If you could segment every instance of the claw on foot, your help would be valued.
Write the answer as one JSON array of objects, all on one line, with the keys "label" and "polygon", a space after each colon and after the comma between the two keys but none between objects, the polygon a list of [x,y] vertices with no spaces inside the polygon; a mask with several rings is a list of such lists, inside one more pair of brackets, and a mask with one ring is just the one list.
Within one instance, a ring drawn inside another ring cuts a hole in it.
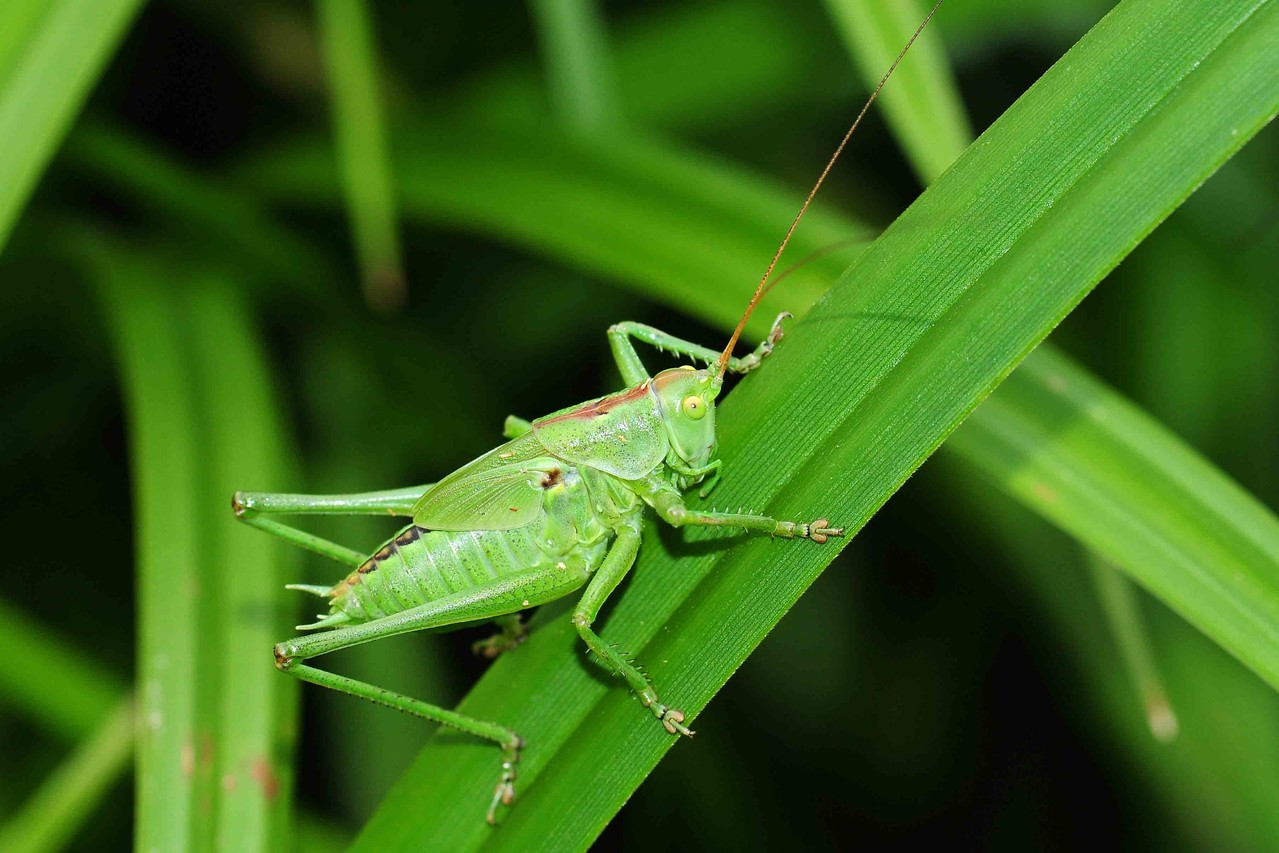
[{"label": "claw on foot", "polygon": [[788,312],[782,312],[775,320],[767,338],[760,346],[758,350],[758,356],[760,361],[769,356],[784,336],[783,321],[794,316]]},{"label": "claw on foot", "polygon": [[497,810],[499,805],[510,807],[515,800],[516,765],[525,742],[520,737],[515,744],[503,749],[502,775],[495,788],[486,816],[487,822],[491,825],[497,825]]},{"label": "claw on foot", "polygon": [[515,799],[513,782],[499,782],[495,789],[494,794],[486,816],[487,824],[497,826],[497,809],[499,805],[510,806]]},{"label": "claw on foot", "polygon": [[516,637],[499,634],[486,639],[474,642],[471,647],[472,652],[475,656],[484,658],[488,660],[494,660],[504,653],[513,649],[520,645],[528,638],[522,634]]},{"label": "claw on foot", "polygon": [[668,709],[660,719],[663,726],[670,734],[678,734],[690,737],[696,733],[683,725],[682,724],[685,718],[684,713],[677,709]]},{"label": "claw on foot", "polygon": [[844,533],[844,528],[831,528],[828,519],[824,518],[818,518],[807,527],[807,535],[810,540],[816,543],[821,544],[827,542],[829,537],[842,537]]},{"label": "claw on foot", "polygon": [[782,312],[777,316],[771,329],[768,339],[769,343],[775,347],[782,339],[784,335],[783,326],[783,321],[794,317],[790,312]]},{"label": "claw on foot", "polygon": [[696,733],[682,724],[686,716],[681,710],[668,707],[659,703],[654,703],[651,708],[661,724],[671,734],[677,734],[690,737]]}]

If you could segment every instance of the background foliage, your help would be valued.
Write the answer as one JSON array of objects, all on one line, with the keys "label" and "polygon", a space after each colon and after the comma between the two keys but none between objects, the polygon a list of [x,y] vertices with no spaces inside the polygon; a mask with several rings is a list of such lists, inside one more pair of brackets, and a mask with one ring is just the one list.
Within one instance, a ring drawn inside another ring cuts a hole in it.
[{"label": "background foliage", "polygon": [[[843,482],[863,484],[838,507],[868,516],[907,473],[878,457],[824,485],[810,454],[775,438],[825,423],[855,451],[879,431],[927,452],[973,404],[941,390],[929,417],[893,424],[882,410],[840,408],[898,345],[924,365],[929,355],[875,309],[934,305],[925,270],[957,289],[964,270],[1019,228],[1004,265],[1051,260],[1055,233],[1075,240],[1043,277],[976,278],[1031,343],[1043,334],[1028,303],[1057,277],[1078,291],[1127,256],[1054,335],[869,522],[824,574],[820,555],[779,558],[765,543],[724,552],[656,533],[605,629],[650,646],[642,658],[703,704],[814,576],[815,583],[697,718],[698,738],[671,751],[618,687],[593,677],[564,622],[544,613],[531,643],[499,663],[468,700],[541,726],[569,696],[584,718],[532,750],[524,808],[496,835],[479,823],[491,752],[380,709],[293,685],[273,671],[265,652],[297,619],[283,582],[331,580],[334,567],[289,553],[233,524],[225,503],[233,488],[346,491],[429,481],[491,446],[506,413],[535,416],[616,386],[602,331],[628,317],[711,343],[721,340],[850,113],[924,10],[909,2],[610,4],[540,0],[498,19],[479,6],[266,2],[218,4],[13,0],[0,11],[0,386],[5,533],[16,546],[0,608],[1,849],[104,848],[308,849],[436,843],[527,847],[557,830],[559,847],[644,838],[645,847],[890,844],[961,839],[984,846],[1074,846],[1099,841],[1236,849],[1276,847],[1279,528],[1270,510],[1279,498],[1279,334],[1273,282],[1279,190],[1273,127],[1262,131],[1141,244],[1135,242],[1275,113],[1276,4],[1129,2],[1094,30],[1110,4],[985,1],[948,5],[860,133],[788,256],[843,245],[785,280],[764,308],[806,308],[854,263],[820,313],[725,410],[734,497],[762,502],[797,475],[787,499],[807,507]],[[481,672],[467,634],[401,638],[333,656],[332,668],[447,705],[458,701]],[[1098,193],[1079,227],[1068,217],[1079,200],[1049,180],[1092,123],[1113,130],[1075,180]],[[1086,39],[874,248],[858,253],[1086,32]],[[689,645],[735,609],[754,577],[768,605],[723,628],[732,648]],[[936,318],[953,341],[994,342],[1003,333],[961,308]],[[330,519],[312,529],[364,548],[388,534],[386,524]],[[1009,205],[980,208],[982,171],[1023,180]],[[842,394],[803,396],[802,367],[822,360]],[[902,398],[945,383],[892,376],[883,381]],[[980,367],[997,380],[1016,364],[1018,350]],[[1114,249],[1089,235],[1110,218]],[[658,627],[644,616],[684,604]],[[1071,112],[1069,126],[1031,120]]]}]

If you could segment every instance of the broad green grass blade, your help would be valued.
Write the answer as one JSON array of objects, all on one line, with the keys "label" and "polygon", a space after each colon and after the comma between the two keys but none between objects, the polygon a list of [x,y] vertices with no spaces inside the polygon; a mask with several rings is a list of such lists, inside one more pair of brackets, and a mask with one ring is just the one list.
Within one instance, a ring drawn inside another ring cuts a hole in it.
[{"label": "broad green grass blade", "polygon": [[50,0],[8,0],[2,14],[3,26],[0,26],[0,81],[8,80],[13,68],[24,55],[28,44],[51,6]]},{"label": "broad green grass blade", "polygon": [[285,564],[276,544],[237,526],[229,510],[229,496],[250,477],[285,483],[288,460],[260,346],[246,321],[247,308],[218,277],[183,264],[136,260],[118,247],[95,243],[91,260],[112,319],[128,395],[139,519],[140,617],[138,836],[140,845],[160,849],[217,846],[238,850],[280,849],[288,832],[295,688],[270,666],[270,649],[284,614],[277,611]]},{"label": "broad green grass blade", "polygon": [[194,773],[196,751],[210,720],[209,708],[198,709],[200,600],[197,591],[206,586],[195,523],[201,505],[197,491],[200,448],[197,438],[198,416],[174,301],[163,289],[162,278],[154,269],[95,247],[96,276],[109,318],[121,372],[128,417],[135,507],[138,574],[138,722],[135,838],[138,849],[178,850],[193,848],[198,778]]},{"label": "broad green grass blade", "polygon": [[0,849],[13,853],[33,853],[65,849],[85,818],[95,809],[104,793],[117,780],[132,759],[136,716],[131,696],[120,703],[99,723],[96,731],[79,744],[70,757],[35,791],[20,813],[9,818],[0,828]]},{"label": "broad green grass blade", "polygon": [[292,750],[295,737],[296,684],[280,675],[271,664],[270,650],[289,614],[280,604],[282,586],[292,578],[295,553],[235,521],[228,507],[231,493],[252,483],[289,484],[293,479],[263,347],[249,321],[248,305],[218,274],[196,274],[190,284],[186,312],[189,319],[191,355],[198,384],[203,436],[202,454],[210,471],[199,511],[208,537],[204,547],[211,565],[212,587],[205,596],[214,600],[219,621],[203,642],[203,665],[220,672],[220,696],[212,742],[218,787],[215,846],[219,849],[243,851],[280,849],[286,846],[292,785]]},{"label": "broad green grass blade", "polygon": [[364,0],[317,0],[332,103],[337,148],[342,167],[348,209],[367,298],[372,306],[388,310],[403,302],[405,288],[392,183],[370,10]]},{"label": "broad green grass blade", "polygon": [[[941,48],[941,40],[934,28],[944,26],[944,22],[934,18],[893,75],[892,82],[877,99],[922,184],[927,186],[950,165],[971,139],[971,132]],[[930,8],[913,0],[826,0],[826,7],[859,66],[863,80],[873,90]]]},{"label": "broad green grass blade", "polygon": [[1271,512],[1146,415],[1053,351],[1036,352],[951,438],[946,446],[985,472],[1019,500],[1102,553],[1273,685],[1279,689],[1279,521]]},{"label": "broad green grass blade", "polygon": [[[960,155],[970,138],[956,84],[938,50],[929,54],[931,67],[911,99],[895,111],[889,108],[890,123],[919,174],[927,181],[936,177]],[[1092,550],[1089,565],[1106,620],[1111,629],[1118,650],[1126,662],[1155,737],[1164,741],[1176,736],[1177,721],[1161,685],[1129,581]],[[852,54],[859,59],[865,77],[874,74],[873,67],[891,61],[894,40],[903,37],[890,26],[871,26],[879,18],[886,19],[910,4],[904,0],[882,7],[857,0],[827,0],[833,14],[844,25],[841,30]],[[999,428],[991,430],[1021,447],[1031,446],[1035,440],[1016,430],[1017,416],[999,418],[999,408],[983,407]],[[1006,391],[995,394],[995,400],[1016,408],[1018,399]],[[1008,473],[996,466],[987,473],[997,479]],[[897,31],[910,25],[899,13]],[[1055,356],[1068,369],[1074,369],[1064,355]],[[1014,375],[1018,378],[1032,378],[1024,369]],[[1064,412],[1069,419],[1079,415],[1076,411]]]},{"label": "broad green grass blade", "polygon": [[4,153],[0,160],[0,250],[4,247],[12,228],[75,116],[141,6],[141,0],[47,0],[39,5],[30,0],[17,0],[0,6],[0,31],[17,34],[0,38],[0,135]]},{"label": "broad green grass blade", "polygon": [[125,692],[125,685],[61,637],[35,622],[7,603],[0,602],[0,647],[5,651],[0,657],[0,695],[5,706],[22,710],[51,733],[70,740],[77,740],[92,731],[117,704]]},{"label": "broad green grass blade", "polygon": [[[970,149],[860,260],[793,333],[765,370],[734,392],[722,406],[722,452],[733,468],[717,501],[752,505],[786,517],[836,508],[838,519],[857,529],[962,419],[1109,269],[1275,112],[1279,77],[1273,58],[1279,43],[1279,4],[1128,1],[1108,17]],[[438,736],[367,829],[357,848],[414,849],[433,843],[464,850],[485,844],[519,849],[584,847],[672,743],[627,697],[583,668],[571,628],[562,620],[548,623],[520,653],[498,662],[462,705],[468,712],[511,722],[529,738],[523,801],[496,835],[476,820],[491,782],[492,751],[450,736]],[[691,554],[681,540],[650,536],[633,581],[603,627],[605,636],[640,654],[664,692],[694,711],[701,708],[833,555],[833,549],[756,540]],[[797,419],[808,425],[801,435],[788,427]]]}]

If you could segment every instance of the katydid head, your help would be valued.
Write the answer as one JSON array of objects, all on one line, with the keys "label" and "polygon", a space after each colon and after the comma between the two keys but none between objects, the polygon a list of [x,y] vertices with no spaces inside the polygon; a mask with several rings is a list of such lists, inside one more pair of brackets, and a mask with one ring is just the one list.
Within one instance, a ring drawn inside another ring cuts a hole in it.
[{"label": "katydid head", "polygon": [[721,377],[711,370],[683,366],[659,372],[652,380],[653,391],[659,402],[670,444],[675,453],[690,468],[705,467],[713,457],[716,443],[715,430],[715,399],[721,387]]}]

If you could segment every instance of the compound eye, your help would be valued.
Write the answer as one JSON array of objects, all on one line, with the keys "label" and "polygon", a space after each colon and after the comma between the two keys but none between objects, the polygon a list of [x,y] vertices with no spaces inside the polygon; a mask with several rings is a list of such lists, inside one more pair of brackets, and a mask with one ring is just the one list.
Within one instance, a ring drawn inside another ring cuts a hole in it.
[{"label": "compound eye", "polygon": [[694,420],[700,420],[706,413],[706,405],[704,401],[700,396],[692,395],[682,399],[681,407],[685,415]]}]

